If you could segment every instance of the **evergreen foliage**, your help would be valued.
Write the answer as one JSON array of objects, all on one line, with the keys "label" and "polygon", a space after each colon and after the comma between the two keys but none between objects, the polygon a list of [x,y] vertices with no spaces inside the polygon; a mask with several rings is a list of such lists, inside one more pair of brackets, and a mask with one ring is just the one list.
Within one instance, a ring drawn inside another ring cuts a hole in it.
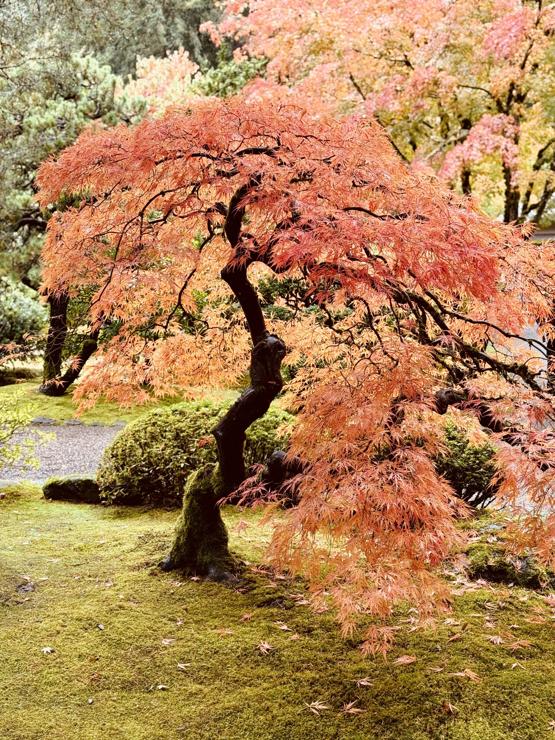
[{"label": "evergreen foliage", "polygon": [[46,324],[46,309],[38,300],[35,292],[21,284],[16,283],[5,277],[0,277],[0,352],[2,344],[7,344],[11,342],[21,342],[26,336],[40,332]]},{"label": "evergreen foliage", "polygon": [[460,498],[473,505],[479,507],[487,505],[495,496],[496,486],[494,479],[497,471],[494,460],[495,450],[491,444],[473,444],[465,432],[454,424],[447,424],[445,430],[445,440],[447,451],[436,459],[436,465],[438,472],[448,480]]}]

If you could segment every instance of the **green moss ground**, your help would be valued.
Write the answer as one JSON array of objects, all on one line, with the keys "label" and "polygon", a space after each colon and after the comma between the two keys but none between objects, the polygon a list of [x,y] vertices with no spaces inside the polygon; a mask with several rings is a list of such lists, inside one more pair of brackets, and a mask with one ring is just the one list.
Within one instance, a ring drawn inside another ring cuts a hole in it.
[{"label": "green moss ground", "polygon": [[[77,415],[77,404],[73,401],[72,389],[62,397],[49,397],[39,393],[38,390],[40,383],[37,379],[0,387],[0,396],[9,397],[21,394],[24,402],[28,404],[31,415],[45,417],[61,422],[77,418],[84,423],[112,424],[123,421],[127,423],[136,419],[147,411],[171,405],[183,399],[173,398],[164,400],[153,399],[152,403],[123,408],[115,403],[100,401],[92,409]],[[232,400],[238,395],[235,391],[203,391],[203,398]]]},{"label": "green moss ground", "polygon": [[[550,725],[555,719],[555,650],[552,615],[542,594],[520,589],[485,585],[463,586],[452,613],[435,632],[411,632],[409,621],[400,617],[398,642],[388,660],[364,658],[353,643],[342,640],[329,614],[314,615],[294,598],[300,586],[258,573],[249,588],[238,589],[161,574],[151,567],[168,549],[177,513],[45,502],[37,488],[24,485],[3,490],[0,512],[0,737],[12,740],[104,739],[149,740],[170,738],[244,740],[274,738],[281,740],[342,738],[355,739],[538,740],[555,737]],[[227,509],[225,515],[235,552],[255,562],[267,533],[256,526],[257,515]],[[340,707],[353,700],[363,714],[343,714]],[[318,701],[330,707],[314,715],[306,705]],[[418,658],[410,665],[394,664],[401,654]],[[472,670],[481,680],[448,674]],[[266,642],[274,648],[264,655],[258,646]],[[236,531],[240,519],[249,522],[247,530]],[[501,645],[487,640],[492,634],[503,637]],[[367,676],[369,685],[356,685]]]}]

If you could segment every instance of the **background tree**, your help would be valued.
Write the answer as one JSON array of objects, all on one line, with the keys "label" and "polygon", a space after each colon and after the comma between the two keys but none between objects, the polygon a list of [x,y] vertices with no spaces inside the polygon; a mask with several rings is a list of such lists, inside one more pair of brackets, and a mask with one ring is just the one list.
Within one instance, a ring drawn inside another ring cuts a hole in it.
[{"label": "background tree", "polygon": [[[215,49],[207,37],[198,35],[198,26],[204,20],[216,17],[213,4],[204,0],[185,0],[161,3],[148,1],[137,3],[75,3],[71,0],[9,0],[3,4],[0,22],[0,96],[2,100],[0,123],[2,177],[0,181],[0,270],[36,289],[40,281],[40,253],[47,214],[40,213],[36,203],[33,182],[36,169],[42,161],[71,143],[86,125],[97,121],[111,126],[119,120],[131,120],[145,110],[145,104],[131,96],[117,97],[123,85],[116,75],[134,73],[137,54],[164,54],[166,50],[185,46],[199,64],[207,65],[216,58]],[[69,302],[65,297],[50,298],[51,322],[46,348],[43,391],[60,395],[74,378],[76,370],[94,347],[95,337],[72,349],[78,354],[72,367],[62,373],[62,360],[68,356],[67,347]]]},{"label": "background tree", "polygon": [[553,63],[555,51],[555,9],[540,0],[489,0],[485,2],[425,0],[415,9],[412,2],[349,2],[325,3],[313,0],[281,4],[279,12],[269,0],[255,0],[247,4],[228,1],[224,18],[217,29],[211,27],[216,42],[228,34],[244,43],[248,54],[269,59],[266,83],[253,88],[253,93],[302,96],[314,105],[342,113],[355,111],[374,116],[384,126],[401,156],[416,166],[430,165],[441,177],[464,193],[473,192],[487,212],[506,221],[528,221],[551,224],[555,186],[555,127],[552,93],[555,82]]},{"label": "background tree", "polygon": [[[213,16],[212,4],[207,2],[141,3],[142,15],[138,15],[136,3],[80,5],[67,1],[50,2],[8,2],[0,22],[1,56],[0,93],[5,101],[0,118],[0,130],[4,143],[0,156],[4,172],[0,187],[0,270],[36,289],[40,281],[40,253],[48,212],[41,212],[36,202],[33,181],[38,164],[71,143],[86,125],[114,125],[119,121],[137,120],[140,116],[203,94],[225,95],[238,89],[261,68],[259,63],[233,63],[226,48],[218,52],[219,65],[211,71],[206,65],[217,57],[208,38],[197,33],[199,22]],[[51,318],[46,342],[42,392],[60,396],[71,384],[103,335],[92,335],[82,323],[84,299],[69,301],[67,296],[48,296]],[[164,56],[135,56],[137,52],[160,54],[179,45],[179,49]],[[136,73],[126,82],[113,71]],[[154,30],[145,41],[142,29],[146,23]],[[63,369],[62,364],[71,357],[70,365]],[[52,207],[65,207],[64,201]]]},{"label": "background tree", "polygon": [[[274,562],[309,577],[317,600],[333,599],[347,633],[361,614],[388,615],[397,598],[409,599],[425,613],[441,604],[449,591],[435,569],[459,540],[453,517],[461,508],[446,481],[438,476],[431,458],[442,449],[443,415],[450,406],[469,428],[488,425],[503,475],[500,493],[522,515],[517,532],[544,561],[553,561],[553,435],[547,428],[538,432],[538,422],[554,418],[553,398],[542,391],[543,368],[529,342],[514,343],[533,316],[549,321],[555,268],[552,247],[524,241],[519,229],[489,220],[468,200],[442,188],[434,178],[407,168],[379,127],[357,116],[338,120],[297,107],[247,103],[240,96],[227,102],[202,101],[130,127],[86,132],[54,162],[43,164],[38,178],[43,209],[64,193],[88,193],[78,204],[51,217],[44,252],[46,289],[53,294],[93,290],[89,316],[91,327],[99,326],[105,316],[122,319],[121,331],[102,347],[95,372],[85,375],[79,394],[120,398],[146,381],[157,394],[188,385],[230,380],[250,353],[251,384],[215,429],[220,471],[200,471],[188,502],[204,523],[214,520],[216,498],[239,488],[245,475],[242,451],[245,429],[265,412],[282,387],[280,367],[287,349],[262,312],[255,283],[270,272],[306,280],[306,291],[325,312],[339,311],[333,323],[307,312],[292,322],[287,342],[307,359],[292,385],[301,414],[291,448],[307,465],[299,480],[301,500],[277,525],[271,549]],[[186,511],[169,565],[219,571],[228,558],[224,534],[217,538],[212,564],[190,529]],[[179,318],[195,309],[198,293],[210,286],[212,299],[197,330],[184,331]],[[144,336],[143,325],[154,317],[160,332],[155,342]],[[226,283],[244,316],[225,310]],[[368,632],[369,650],[389,633]]]},{"label": "background tree", "polygon": [[[196,63],[209,67],[216,62],[217,52],[209,38],[198,33],[199,24],[218,18],[218,11],[213,0],[117,0],[113,2],[99,0],[93,4],[76,2],[72,0],[3,0],[0,33],[2,40],[2,54],[24,64],[31,59],[45,61],[67,61],[74,53],[90,54],[111,67],[116,74],[124,75],[133,74],[137,56],[159,56],[182,47],[188,51]],[[3,62],[3,74],[9,74],[14,68],[12,64]]]},{"label": "background tree", "polygon": [[[107,66],[102,66],[92,57],[72,57],[62,65],[55,63],[50,67],[43,61],[29,62],[16,68],[8,78],[0,79],[0,89],[6,101],[0,116],[0,124],[4,141],[2,153],[3,174],[0,197],[0,258],[5,272],[36,290],[40,282],[40,251],[49,213],[40,210],[35,197],[34,177],[40,162],[73,142],[81,130],[93,121],[114,123],[118,120],[136,117],[145,105],[140,101],[127,99],[124,104],[116,99],[116,78]],[[50,312],[50,325],[45,351],[44,390],[59,392],[63,386],[49,383],[61,374],[65,339],[67,334],[69,299],[65,296],[47,296]]]}]

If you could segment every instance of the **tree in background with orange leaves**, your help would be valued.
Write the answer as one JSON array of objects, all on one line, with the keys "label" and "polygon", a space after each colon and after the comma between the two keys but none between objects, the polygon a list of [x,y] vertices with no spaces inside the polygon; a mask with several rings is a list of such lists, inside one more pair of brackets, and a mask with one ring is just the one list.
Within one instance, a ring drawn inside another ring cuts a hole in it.
[{"label": "tree in background with orange leaves", "polygon": [[323,108],[341,114],[357,112],[374,117],[385,127],[398,151],[407,162],[433,168],[444,180],[464,193],[473,192],[490,215],[516,221],[552,224],[555,187],[555,128],[553,114],[553,56],[555,52],[555,7],[540,0],[488,0],[478,3],[467,0],[423,0],[416,5],[408,0],[362,2],[307,0],[277,5],[267,0],[254,0],[248,3],[227,0],[220,24],[208,23],[204,27],[217,43],[230,36],[244,44],[238,54],[267,58],[266,79],[251,83],[251,95],[310,100],[310,107]]}]

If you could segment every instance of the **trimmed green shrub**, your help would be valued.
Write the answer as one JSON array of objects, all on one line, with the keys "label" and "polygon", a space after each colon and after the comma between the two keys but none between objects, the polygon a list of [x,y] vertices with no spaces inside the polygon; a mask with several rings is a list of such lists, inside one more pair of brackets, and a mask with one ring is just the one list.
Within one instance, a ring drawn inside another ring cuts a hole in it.
[{"label": "trimmed green shrub", "polygon": [[447,423],[445,429],[447,452],[436,459],[436,470],[448,480],[460,498],[474,506],[479,507],[485,506],[495,498],[496,486],[493,479],[497,471],[494,459],[495,450],[491,444],[486,443],[479,445],[472,444],[464,431],[451,423]]},{"label": "trimmed green shrub", "polygon": [[78,503],[88,503],[93,504],[100,503],[99,487],[95,479],[83,477],[70,477],[51,478],[43,485],[43,493],[44,497],[50,500],[71,501]]},{"label": "trimmed green shrub", "polygon": [[[229,403],[204,402],[183,403],[148,413],[122,430],[103,454],[97,477],[102,499],[110,504],[145,504],[171,506],[181,506],[185,481],[190,473],[206,464],[216,462],[216,446],[211,431],[228,409]],[[245,449],[246,466],[264,462],[275,449],[287,447],[288,435],[277,428],[294,418],[286,412],[273,408],[248,428]]]}]

